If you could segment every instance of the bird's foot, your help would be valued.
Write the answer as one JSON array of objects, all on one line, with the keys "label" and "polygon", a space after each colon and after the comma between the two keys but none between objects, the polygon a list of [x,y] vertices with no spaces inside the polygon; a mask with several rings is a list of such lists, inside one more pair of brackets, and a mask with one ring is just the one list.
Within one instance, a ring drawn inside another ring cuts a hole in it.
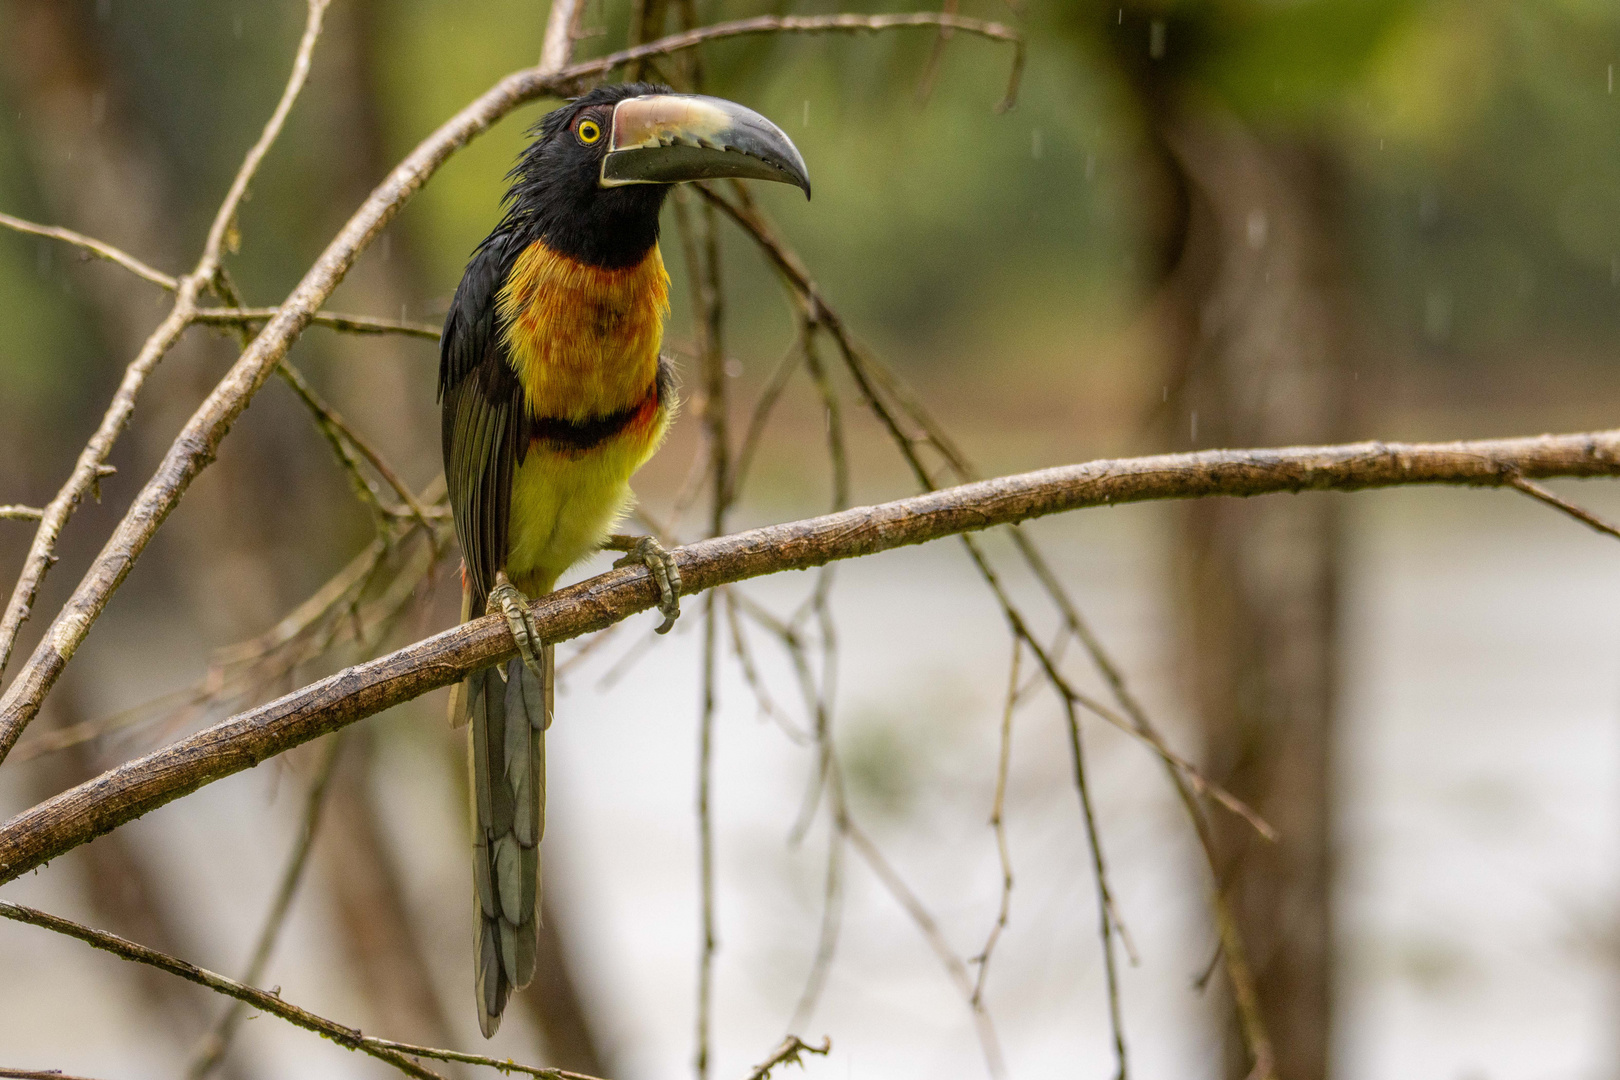
[{"label": "bird's foot", "polygon": [[[497,573],[495,586],[490,592],[487,603],[487,611],[498,611],[504,616],[524,664],[543,684],[545,676],[540,657],[544,645],[528,611],[529,599],[511,583],[504,572]],[[504,677],[504,669],[498,668]]]},{"label": "bird's foot", "polygon": [[658,610],[664,615],[664,622],[656,629],[656,633],[665,634],[672,628],[680,614],[679,597],[682,582],[678,566],[674,557],[653,536],[643,536],[635,539],[627,554],[612,565],[616,567],[639,565],[645,566],[652,576],[659,590]]}]

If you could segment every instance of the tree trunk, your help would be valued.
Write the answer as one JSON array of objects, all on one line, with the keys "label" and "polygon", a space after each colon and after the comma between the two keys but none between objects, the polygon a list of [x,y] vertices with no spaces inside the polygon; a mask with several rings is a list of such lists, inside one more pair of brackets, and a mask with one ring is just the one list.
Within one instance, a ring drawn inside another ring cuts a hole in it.
[{"label": "tree trunk", "polygon": [[[1282,1080],[1323,1080],[1329,1073],[1333,1002],[1333,778],[1343,502],[1321,493],[1247,500],[1199,500],[1177,508],[1173,582],[1181,627],[1179,666],[1202,737],[1204,765],[1213,779],[1256,808],[1281,834],[1270,844],[1230,814],[1213,814],[1221,887],[1231,900],[1252,966],[1259,1002]],[[1228,117],[1184,113],[1165,134],[1191,193],[1184,260],[1171,287],[1178,311],[1174,368],[1168,380],[1166,430],[1172,447],[1274,446],[1339,440],[1347,430],[1347,338],[1331,176],[1321,155],[1303,146],[1262,143]],[[1227,1075],[1237,1080],[1250,1073],[1235,1018],[1227,1019]]]}]

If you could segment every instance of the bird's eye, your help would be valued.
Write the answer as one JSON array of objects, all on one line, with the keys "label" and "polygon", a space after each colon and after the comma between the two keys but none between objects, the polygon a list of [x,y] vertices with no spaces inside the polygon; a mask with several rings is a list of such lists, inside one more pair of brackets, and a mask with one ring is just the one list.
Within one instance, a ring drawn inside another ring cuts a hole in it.
[{"label": "bird's eye", "polygon": [[601,138],[602,132],[600,127],[595,121],[587,119],[580,122],[576,130],[578,140],[583,144],[588,145],[593,144]]}]

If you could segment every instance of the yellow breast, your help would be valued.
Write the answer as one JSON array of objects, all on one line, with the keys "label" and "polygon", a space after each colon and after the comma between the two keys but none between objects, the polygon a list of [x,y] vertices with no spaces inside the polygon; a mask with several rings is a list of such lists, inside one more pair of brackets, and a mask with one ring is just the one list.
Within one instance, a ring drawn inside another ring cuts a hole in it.
[{"label": "yellow breast", "polygon": [[638,265],[617,270],[584,265],[536,241],[518,258],[497,300],[506,323],[506,343],[512,364],[524,388],[532,415],[582,421],[616,412],[643,400],[655,382],[670,283],[656,244]]}]

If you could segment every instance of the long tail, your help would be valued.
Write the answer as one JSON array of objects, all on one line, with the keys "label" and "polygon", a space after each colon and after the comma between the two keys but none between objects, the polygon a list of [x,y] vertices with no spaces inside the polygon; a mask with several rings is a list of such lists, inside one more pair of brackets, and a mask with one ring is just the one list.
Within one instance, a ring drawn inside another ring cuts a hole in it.
[{"label": "long tail", "polygon": [[469,760],[475,891],[475,993],[481,1029],[486,1038],[494,1035],[511,992],[528,984],[534,973],[538,940],[540,896],[540,847],[545,821],[545,775],[544,736],[552,715],[554,695],[554,653],[549,644],[542,652],[543,681],[518,659],[474,673],[452,698],[452,722],[470,719]]}]

